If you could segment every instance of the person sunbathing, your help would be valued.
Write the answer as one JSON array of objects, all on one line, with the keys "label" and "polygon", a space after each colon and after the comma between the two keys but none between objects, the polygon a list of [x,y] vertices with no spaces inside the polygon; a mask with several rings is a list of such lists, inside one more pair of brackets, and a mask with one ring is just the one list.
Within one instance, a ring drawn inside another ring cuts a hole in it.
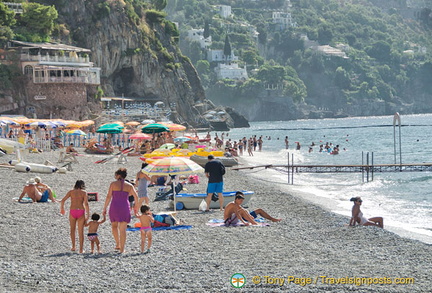
[{"label": "person sunbathing", "polygon": [[354,204],[352,208],[352,217],[349,224],[351,226],[355,226],[357,222],[357,224],[365,226],[377,226],[381,228],[383,228],[383,219],[382,217],[378,217],[368,218],[364,217],[362,211],[361,213],[360,207],[362,203],[362,201],[361,197],[354,197],[349,200],[354,202]]},{"label": "person sunbathing", "polygon": [[244,195],[241,191],[237,191],[234,201],[226,205],[224,212],[224,221],[226,226],[235,225],[240,221],[245,225],[257,225],[257,222],[254,220],[259,216],[260,216],[273,222],[279,222],[283,219],[274,218],[272,217],[261,209],[257,209],[251,212],[247,211],[246,209],[241,206],[244,200]]},{"label": "person sunbathing", "polygon": [[66,149],[66,153],[70,154],[71,153],[76,154],[78,153],[76,149],[74,149],[74,145],[75,144],[71,143],[70,144]]},{"label": "person sunbathing", "polygon": [[[42,202],[42,195],[39,191],[36,186],[36,183],[34,179],[31,179],[26,182],[26,183],[21,194],[18,199],[18,202],[21,202],[22,198],[27,195],[27,197],[31,198],[34,203],[37,202]],[[48,199],[48,198],[49,197],[45,198]]]},{"label": "person sunbathing", "polygon": [[42,198],[49,198],[52,202],[56,202],[56,201],[53,195],[52,189],[46,184],[41,182],[41,178],[39,177],[35,177],[34,180],[36,183],[36,187],[42,195]]}]

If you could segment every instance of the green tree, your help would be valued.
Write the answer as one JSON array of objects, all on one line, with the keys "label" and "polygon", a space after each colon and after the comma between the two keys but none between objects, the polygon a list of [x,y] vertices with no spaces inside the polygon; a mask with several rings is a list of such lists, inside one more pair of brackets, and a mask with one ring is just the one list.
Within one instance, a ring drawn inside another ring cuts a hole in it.
[{"label": "green tree", "polygon": [[167,0],[153,0],[151,1],[155,8],[155,9],[160,11],[164,9],[167,5]]},{"label": "green tree", "polygon": [[369,56],[376,59],[380,61],[389,61],[390,57],[391,47],[389,43],[385,41],[380,40],[376,42],[375,42],[369,47],[368,47],[366,51]]},{"label": "green tree", "polygon": [[36,3],[22,3],[22,5],[24,12],[21,17],[20,21],[20,25],[26,27],[26,29],[33,33],[36,33],[49,36],[54,28],[54,22],[58,17],[58,13],[54,6],[47,6]]},{"label": "green tree", "polygon": [[210,65],[208,61],[206,60],[198,60],[196,64],[196,68],[197,72],[201,75],[208,75],[210,72]]},{"label": "green tree", "polygon": [[210,35],[210,31],[209,22],[207,19],[205,22],[203,36],[206,40]]},{"label": "green tree", "polygon": [[340,67],[339,66],[336,70],[334,77],[334,81],[335,85],[342,89],[344,89],[348,90],[351,86],[351,82],[349,77],[348,74],[344,68]]},{"label": "green tree", "polygon": [[5,26],[10,27],[14,25],[16,21],[14,17],[15,17],[15,13],[11,10],[8,9],[7,6],[0,2],[0,26]]},{"label": "green tree", "polygon": [[231,56],[232,52],[231,46],[228,34],[227,34],[225,39],[224,48],[224,55],[227,56]]}]

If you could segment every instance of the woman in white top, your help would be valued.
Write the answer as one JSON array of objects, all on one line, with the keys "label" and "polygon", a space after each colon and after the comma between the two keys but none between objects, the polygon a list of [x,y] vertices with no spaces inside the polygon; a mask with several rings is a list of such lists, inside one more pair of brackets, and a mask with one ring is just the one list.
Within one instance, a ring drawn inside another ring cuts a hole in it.
[{"label": "woman in white top", "polygon": [[361,213],[360,207],[362,203],[361,197],[354,197],[349,200],[354,202],[354,204],[352,210],[352,217],[350,221],[350,226],[354,226],[357,222],[359,225],[368,226],[377,226],[381,228],[383,228],[383,219],[382,217],[378,217],[368,218],[364,217],[362,211]]}]

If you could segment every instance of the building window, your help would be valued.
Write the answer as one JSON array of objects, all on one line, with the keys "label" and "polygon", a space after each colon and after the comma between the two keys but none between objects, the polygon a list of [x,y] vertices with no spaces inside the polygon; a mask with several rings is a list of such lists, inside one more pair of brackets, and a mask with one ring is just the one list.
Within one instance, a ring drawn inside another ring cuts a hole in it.
[{"label": "building window", "polygon": [[24,74],[27,75],[32,75],[33,73],[33,67],[30,65],[26,65],[24,68]]}]

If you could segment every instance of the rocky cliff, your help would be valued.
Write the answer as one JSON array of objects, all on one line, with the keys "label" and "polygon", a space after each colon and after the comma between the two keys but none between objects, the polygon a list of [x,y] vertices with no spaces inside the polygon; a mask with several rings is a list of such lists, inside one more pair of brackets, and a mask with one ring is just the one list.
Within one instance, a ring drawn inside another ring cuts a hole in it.
[{"label": "rocky cliff", "polygon": [[163,101],[167,105],[175,105],[174,120],[195,126],[200,115],[198,108],[192,106],[205,99],[205,94],[198,76],[189,59],[181,54],[171,34],[167,32],[167,22],[163,19],[149,19],[144,10],[138,11],[129,2],[119,1],[72,0],[58,8],[61,21],[65,22],[70,32],[71,41],[78,46],[92,49],[92,61],[103,70],[101,81],[105,96],[113,96],[140,97]]}]

